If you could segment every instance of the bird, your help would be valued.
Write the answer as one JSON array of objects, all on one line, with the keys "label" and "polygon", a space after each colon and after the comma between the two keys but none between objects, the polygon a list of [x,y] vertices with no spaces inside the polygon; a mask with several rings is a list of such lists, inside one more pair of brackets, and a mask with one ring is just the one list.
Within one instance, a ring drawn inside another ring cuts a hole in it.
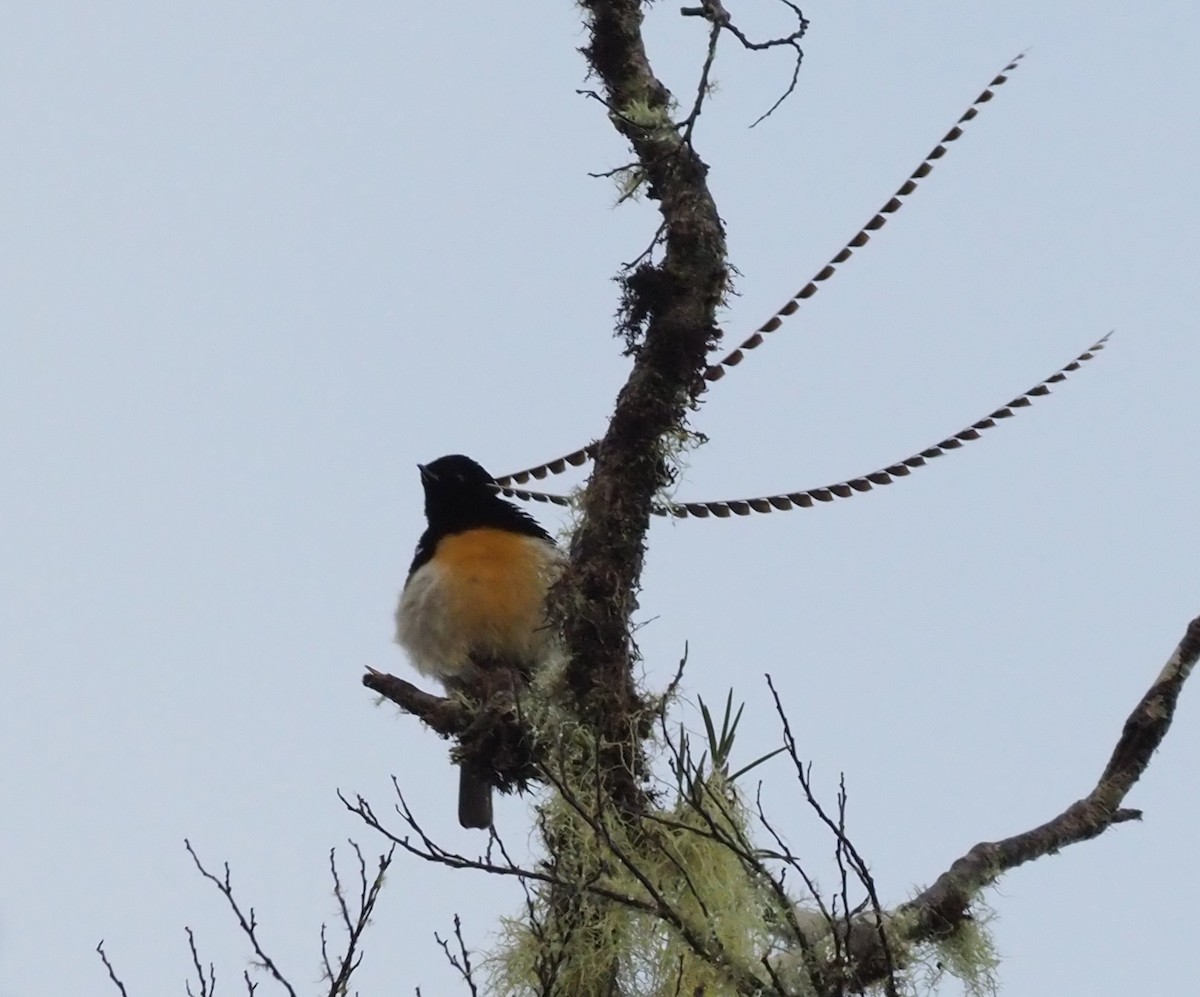
[{"label": "bird", "polygon": [[[557,641],[547,620],[546,596],[564,561],[552,537],[534,518],[500,495],[494,478],[477,462],[461,454],[450,454],[418,467],[424,492],[426,528],[420,538],[395,612],[396,639],[418,671],[441,682],[445,689],[485,701],[488,687],[527,683],[533,674],[555,657]],[[492,786],[477,765],[460,761],[458,817],[462,827],[486,829],[493,825]]]}]

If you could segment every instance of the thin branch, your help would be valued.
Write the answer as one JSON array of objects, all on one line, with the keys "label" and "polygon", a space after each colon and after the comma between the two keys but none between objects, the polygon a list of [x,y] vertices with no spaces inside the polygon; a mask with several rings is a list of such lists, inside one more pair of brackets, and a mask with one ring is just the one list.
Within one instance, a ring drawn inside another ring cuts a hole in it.
[{"label": "thin branch", "polygon": [[661,223],[655,233],[647,247],[637,256],[628,262],[622,262],[621,266],[623,271],[631,271],[638,267],[642,262],[651,258],[656,248],[662,244],[665,227],[665,223]]},{"label": "thin branch", "polygon": [[200,959],[193,930],[185,926],[193,968],[196,973],[199,989],[197,993],[192,992],[190,981],[185,984],[186,993],[191,997],[212,997],[215,993],[215,966],[210,962],[208,968],[208,977],[206,978],[203,966]]},{"label": "thin branch", "polygon": [[409,835],[400,836],[386,828],[374,813],[369,803],[359,795],[353,803],[339,792],[339,796],[347,810],[356,815],[367,825],[410,854],[429,862],[453,869],[478,871],[554,886],[580,889],[620,904],[648,913],[655,913],[655,907],[650,903],[617,891],[592,884],[584,885],[570,882],[541,870],[524,868],[511,863],[498,863],[481,858],[473,859],[444,849],[431,839],[416,819],[396,784],[399,801],[396,811],[418,840]]},{"label": "thin branch", "polygon": [[[681,8],[681,15],[703,17],[713,25],[713,39],[710,43],[709,60],[705,67],[704,80],[715,50],[715,36],[723,29],[734,35],[747,51],[763,51],[782,46],[791,47],[796,54],[792,77],[788,87],[772,106],[751,124],[752,129],[768,117],[795,91],[803,58],[803,52],[798,42],[806,33],[809,23],[798,6],[789,0],[779,0],[795,14],[799,26],[788,35],[769,39],[762,42],[754,42],[733,23],[731,16],[719,0],[704,0],[701,7]],[[698,102],[694,112],[698,115],[700,106]]]},{"label": "thin branch", "polygon": [[479,992],[474,980],[470,956],[463,937],[460,917],[456,913],[453,920],[455,937],[457,942],[457,953],[452,952],[448,941],[434,932],[435,940],[442,949],[450,965],[457,970],[469,988],[472,997],[478,997]]},{"label": "thin branch", "polygon": [[[867,893],[867,900],[862,906],[870,906],[877,932],[877,938],[884,957],[885,970],[883,981],[887,997],[898,997],[896,978],[898,966],[887,934],[883,908],[880,903],[874,879],[858,852],[851,847],[846,849],[852,863],[856,877]],[[848,797],[844,774],[840,777],[838,799],[838,823],[841,833],[838,847],[843,848],[842,841],[849,842],[845,829],[845,816]],[[853,936],[848,929],[848,940],[853,940]]]},{"label": "thin branch", "polygon": [[689,647],[685,641],[684,649],[673,676],[663,693],[658,698],[658,716],[660,723],[664,724],[664,735],[666,732],[665,726],[666,718],[666,713],[677,692],[683,677],[684,671],[688,661]]},{"label": "thin branch", "polygon": [[100,957],[110,979],[117,988],[122,997],[128,997],[127,991],[123,982],[117,975],[114,968],[105,952],[103,939],[98,944],[95,950]]},{"label": "thin branch", "polygon": [[618,121],[627,128],[636,129],[646,128],[646,126],[623,113],[601,94],[593,90],[583,89],[576,89],[576,94],[596,101],[605,107],[609,114],[614,120]]},{"label": "thin branch", "polygon": [[1171,726],[1180,693],[1200,656],[1200,615],[1189,623],[1184,635],[1160,673],[1129,716],[1105,768],[1092,790],[1045,824],[995,842],[980,842],[959,858],[924,892],[890,912],[874,912],[871,924],[856,923],[850,942],[854,973],[845,983],[855,990],[880,982],[888,971],[887,955],[879,939],[885,923],[900,941],[912,945],[947,937],[971,918],[970,907],[980,891],[1016,867],[1096,837],[1115,825],[1141,819],[1141,811],[1122,807],[1123,800],[1144,773]]},{"label": "thin branch", "polygon": [[361,684],[398,705],[407,712],[415,715],[439,734],[449,737],[461,734],[469,727],[474,716],[469,706],[461,700],[433,695],[400,678],[368,667]]},{"label": "thin branch", "polygon": [[586,174],[589,178],[605,179],[612,178],[633,172],[639,169],[640,165],[636,160],[604,171],[591,171]]},{"label": "thin branch", "polygon": [[[235,916],[243,933],[250,941],[256,957],[258,967],[265,970],[286,990],[290,997],[296,997],[296,992],[261,946],[257,933],[258,925],[254,909],[250,907],[248,915],[243,912],[234,895],[231,883],[231,874],[229,865],[225,862],[223,878],[217,876],[207,870],[198,857],[189,840],[185,839],[185,846],[199,872],[221,892]],[[246,979],[249,988],[250,982],[247,974]]]},{"label": "thin branch", "polygon": [[808,980],[820,992],[824,992],[825,968],[820,964],[814,949],[814,941],[800,925],[795,904],[787,894],[784,878],[788,867],[794,869],[804,882],[807,893],[817,905],[819,914],[830,931],[836,930],[833,916],[826,906],[817,885],[766,816],[761,803],[761,782],[756,793],[756,811],[760,823],[774,839],[781,852],[770,857],[785,863],[785,869],[779,877],[769,876],[767,880],[773,884],[777,898],[785,914],[789,928],[797,944]]},{"label": "thin branch", "polygon": [[337,997],[346,993],[350,979],[361,964],[363,956],[359,948],[362,936],[369,924],[380,894],[387,871],[394,857],[394,846],[385,854],[379,855],[374,876],[368,879],[367,866],[361,850],[354,841],[349,841],[357,859],[359,878],[359,889],[356,905],[356,913],[351,914],[337,865],[334,850],[330,849],[330,869],[334,884],[334,892],[343,926],[347,935],[346,947],[335,973],[328,956],[325,924],[321,930],[322,954],[327,976],[330,982],[329,997]]},{"label": "thin branch", "polygon": [[717,46],[720,37],[722,22],[714,17],[710,32],[706,56],[702,66],[697,88],[697,92],[691,111],[678,125],[681,130],[683,141],[690,144],[695,125],[700,115],[704,101],[709,92],[711,70],[716,58]]}]

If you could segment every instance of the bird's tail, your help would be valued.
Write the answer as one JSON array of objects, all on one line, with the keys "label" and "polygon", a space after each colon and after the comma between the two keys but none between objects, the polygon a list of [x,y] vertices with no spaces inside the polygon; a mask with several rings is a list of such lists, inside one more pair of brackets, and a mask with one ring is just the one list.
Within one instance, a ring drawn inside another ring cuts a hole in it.
[{"label": "bird's tail", "polygon": [[488,829],[493,823],[492,786],[464,767],[460,769],[458,811],[459,822],[464,828]]}]

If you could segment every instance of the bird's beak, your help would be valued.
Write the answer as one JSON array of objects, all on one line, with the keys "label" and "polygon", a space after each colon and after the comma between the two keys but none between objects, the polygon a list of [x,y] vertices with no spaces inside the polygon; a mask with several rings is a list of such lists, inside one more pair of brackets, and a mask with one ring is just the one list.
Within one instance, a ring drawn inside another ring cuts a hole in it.
[{"label": "bird's beak", "polygon": [[422,481],[431,481],[436,480],[436,476],[431,473],[427,465],[418,463],[417,466],[419,470]]}]

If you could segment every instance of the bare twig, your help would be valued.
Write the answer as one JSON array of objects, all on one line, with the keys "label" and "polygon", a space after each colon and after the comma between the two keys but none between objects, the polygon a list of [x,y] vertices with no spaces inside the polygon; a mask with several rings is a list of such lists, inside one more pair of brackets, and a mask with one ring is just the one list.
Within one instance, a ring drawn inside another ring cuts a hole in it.
[{"label": "bare twig", "polygon": [[[872,908],[879,952],[875,954],[884,968],[876,979],[883,982],[888,997],[896,997],[895,973],[898,968],[885,928],[885,921],[873,879],[865,861],[848,836],[845,817],[847,799],[844,777],[840,778],[836,818],[829,815],[812,790],[810,766],[802,762],[797,753],[796,742],[772,679],[768,674],[767,680],[783,730],[786,751],[791,760],[808,805],[835,837],[835,858],[839,872],[842,926],[840,931],[836,921],[837,905],[836,898],[832,912],[826,910],[806,873],[795,864],[818,903],[832,933],[835,967],[841,967],[844,958],[856,970],[861,957],[857,916],[869,902]],[[848,876],[851,872],[867,892],[867,900],[857,908],[851,909],[848,891]],[[783,844],[778,835],[768,826],[778,845]],[[760,807],[760,819],[767,824]]]},{"label": "bare twig", "polygon": [[602,171],[591,171],[586,174],[589,178],[605,179],[612,178],[637,171],[640,165],[638,162],[634,161]]},{"label": "bare twig", "polygon": [[479,871],[520,880],[581,889],[607,899],[649,913],[654,911],[653,904],[595,884],[582,885],[564,880],[542,870],[525,868],[515,865],[509,860],[499,863],[481,858],[472,859],[459,853],[451,852],[434,842],[413,815],[398,786],[394,783],[399,800],[397,811],[402,821],[412,831],[411,835],[398,835],[386,828],[374,813],[368,801],[359,795],[353,803],[339,792],[339,797],[347,809],[359,817],[367,825],[406,852],[426,861],[453,869]]},{"label": "bare twig", "polygon": [[107,955],[104,948],[104,943],[102,939],[98,944],[95,950],[100,957],[110,980],[117,988],[122,997],[128,997],[124,983],[117,975],[114,968]]},{"label": "bare twig", "polygon": [[722,24],[719,20],[714,19],[710,31],[706,56],[702,66],[697,88],[697,92],[691,111],[678,125],[681,130],[683,141],[690,144],[695,125],[700,115],[705,99],[709,92],[711,70],[715,60]]},{"label": "bare twig", "polygon": [[331,848],[329,858],[331,875],[334,883],[334,892],[343,926],[347,936],[346,946],[335,970],[328,955],[325,924],[321,930],[322,955],[327,977],[330,983],[329,997],[338,997],[346,993],[349,981],[362,962],[360,942],[376,906],[386,873],[393,859],[395,847],[378,857],[376,872],[369,879],[366,862],[361,850],[353,840],[349,843],[357,858],[359,886],[355,912],[351,912],[336,862],[335,851]]},{"label": "bare twig", "polygon": [[[898,967],[887,933],[884,912],[880,903],[874,880],[868,868],[857,851],[850,847],[845,850],[851,861],[856,877],[867,893],[867,899],[854,914],[869,905],[872,913],[877,933],[878,944],[883,953],[884,965],[883,983],[887,997],[898,997],[896,974]],[[838,806],[838,825],[841,832],[837,848],[844,849],[843,842],[847,842],[845,813],[848,798],[844,774],[839,779]],[[847,939],[853,941],[852,924],[847,920]],[[852,915],[847,911],[848,918]]]},{"label": "bare twig", "polygon": [[199,989],[194,993],[189,980],[185,985],[186,992],[189,997],[212,997],[215,993],[215,966],[209,962],[207,978],[200,959],[193,930],[189,927],[185,927],[192,964],[196,975]]},{"label": "bare twig", "polygon": [[[199,872],[221,892],[235,916],[243,933],[250,942],[255,954],[257,967],[270,973],[272,978],[284,988],[290,997],[296,997],[295,990],[264,950],[258,937],[258,925],[254,908],[245,913],[235,898],[231,882],[230,866],[225,862],[223,877],[219,877],[208,871],[199,858],[189,840],[185,839],[185,846]],[[250,982],[247,974],[246,981],[249,988]]]},{"label": "bare twig", "polygon": [[795,90],[803,57],[799,42],[806,33],[809,23],[798,6],[789,0],[779,0],[795,14],[798,22],[797,28],[787,35],[773,38],[760,42],[754,42],[734,23],[728,11],[719,0],[703,0],[701,7],[684,7],[680,11],[683,16],[701,17],[713,24],[708,54],[701,79],[701,93],[687,122],[689,136],[691,124],[699,113],[701,100],[707,85],[708,72],[715,54],[716,37],[723,29],[734,35],[747,51],[763,51],[782,46],[791,47],[796,54],[792,77],[788,87],[769,109],[755,120],[750,127],[754,127],[772,114]]},{"label": "bare twig", "polygon": [[799,923],[796,907],[786,890],[785,876],[788,868],[795,870],[805,885],[806,892],[817,906],[820,917],[829,931],[833,932],[836,926],[832,912],[827,908],[816,883],[791,850],[766,816],[761,803],[761,783],[756,794],[756,812],[760,823],[776,842],[779,852],[768,856],[784,863],[785,868],[778,877],[768,875],[768,880],[772,885],[790,931],[798,949],[809,983],[819,992],[825,992],[826,969],[819,961],[814,949],[814,941]]},{"label": "bare twig", "polygon": [[474,981],[470,955],[463,937],[460,917],[456,913],[453,920],[455,937],[457,944],[457,952],[452,952],[448,940],[444,939],[435,932],[434,936],[436,941],[443,951],[449,963],[460,975],[469,988],[472,997],[478,997],[478,989]]},{"label": "bare twig", "polygon": [[644,261],[650,259],[657,247],[661,245],[663,240],[664,224],[660,224],[649,244],[634,258],[627,262],[622,262],[621,266],[624,271],[632,271]]}]

